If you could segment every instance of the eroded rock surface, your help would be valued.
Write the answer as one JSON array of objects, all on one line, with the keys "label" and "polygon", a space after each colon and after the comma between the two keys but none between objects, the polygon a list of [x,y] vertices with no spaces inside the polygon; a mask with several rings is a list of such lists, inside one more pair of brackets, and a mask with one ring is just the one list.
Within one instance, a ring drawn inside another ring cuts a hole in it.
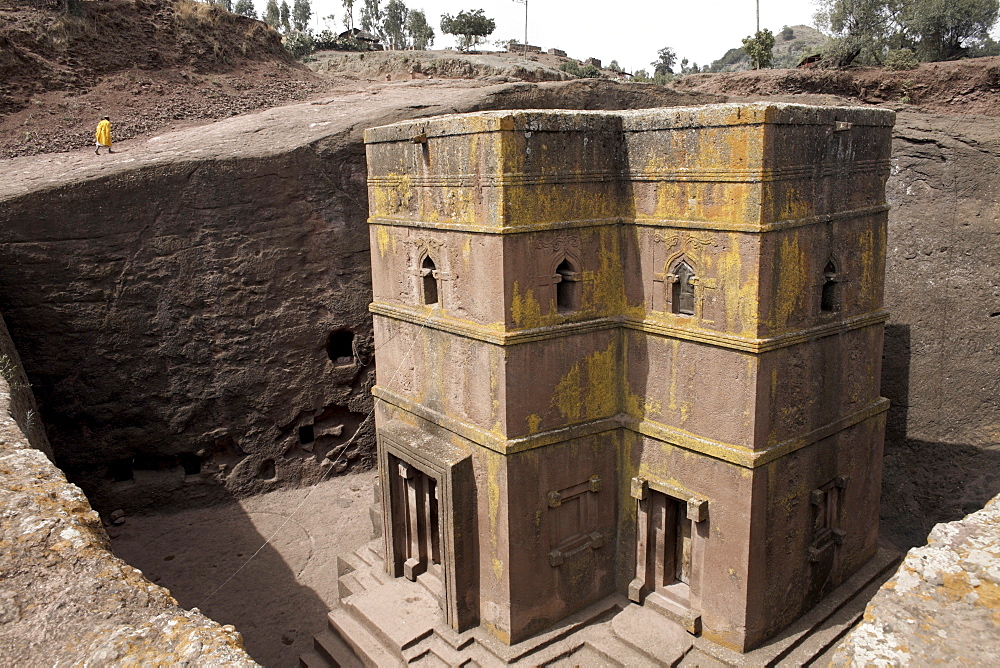
[{"label": "eroded rock surface", "polygon": [[[11,413],[11,385],[6,377],[21,378],[20,370],[0,377],[0,507],[4,510],[0,526],[0,654],[5,665],[119,665],[126,657],[131,664],[257,666],[242,648],[242,636],[231,626],[222,626],[197,611],[184,611],[165,589],[148,581],[141,573],[113,555],[101,521],[79,488],[69,483],[42,451],[34,448]],[[0,328],[0,347],[7,356],[12,347],[5,331]]]},{"label": "eroded rock surface", "polygon": [[911,549],[894,577],[885,584],[868,606],[862,623],[848,635],[833,657],[833,665],[883,666],[930,665],[995,665],[1000,654],[998,623],[1000,616],[1000,497],[996,497],[984,508],[958,521],[938,525],[930,532],[927,546]]}]

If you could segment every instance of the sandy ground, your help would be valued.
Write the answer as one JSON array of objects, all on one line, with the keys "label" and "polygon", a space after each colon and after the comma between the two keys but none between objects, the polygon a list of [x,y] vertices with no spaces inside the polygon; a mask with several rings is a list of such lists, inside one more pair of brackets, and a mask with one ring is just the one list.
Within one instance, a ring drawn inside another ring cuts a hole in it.
[{"label": "sandy ground", "polygon": [[377,471],[340,476],[311,488],[273,492],[233,503],[173,513],[129,516],[123,526],[109,528],[115,553],[159,585],[167,587],[184,608],[196,607],[218,622],[233,625],[243,634],[247,650],[259,662],[271,668],[298,665],[298,656],[312,648],[312,636],[326,627],[326,612],[337,603],[336,557],[354,550],[373,536],[369,513]]}]

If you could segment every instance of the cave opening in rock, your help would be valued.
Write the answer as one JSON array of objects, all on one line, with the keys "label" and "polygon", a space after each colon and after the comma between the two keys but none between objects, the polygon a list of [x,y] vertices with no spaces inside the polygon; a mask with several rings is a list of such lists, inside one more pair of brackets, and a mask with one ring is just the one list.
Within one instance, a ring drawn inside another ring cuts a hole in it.
[{"label": "cave opening in rock", "polygon": [[349,330],[343,329],[332,332],[328,337],[326,349],[329,359],[339,366],[344,366],[353,364],[355,360],[354,343],[354,333]]},{"label": "cave opening in rock", "polygon": [[315,442],[315,434],[314,425],[309,424],[307,425],[303,425],[298,428],[298,437],[301,445],[306,445]]},{"label": "cave opening in rock", "polygon": [[115,482],[124,482],[134,480],[134,475],[132,463],[132,458],[114,460],[109,465],[109,471],[112,478]]},{"label": "cave opening in rock", "polygon": [[184,470],[185,475],[198,475],[201,471],[201,459],[198,455],[187,453],[179,455],[180,463]]}]

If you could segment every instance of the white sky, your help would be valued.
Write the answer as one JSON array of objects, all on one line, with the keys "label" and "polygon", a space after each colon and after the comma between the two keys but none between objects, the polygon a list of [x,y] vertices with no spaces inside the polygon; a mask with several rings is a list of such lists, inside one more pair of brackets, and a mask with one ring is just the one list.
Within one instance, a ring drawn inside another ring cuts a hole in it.
[{"label": "white sky", "polygon": [[[592,0],[528,0],[528,42],[543,48],[561,48],[574,58],[598,57],[605,65],[615,58],[627,72],[649,67],[660,47],[669,46],[681,57],[703,66],[720,57],[730,48],[741,46],[741,39],[755,32],[755,0],[720,0],[677,2],[652,2],[636,0],[614,0],[599,2]],[[487,16],[494,19],[497,27],[488,40],[524,39],[524,5],[513,0],[404,0],[410,9],[423,9],[436,34],[434,50],[455,45],[454,39],[440,32],[440,16],[444,13],[456,14],[460,11],[482,8]],[[776,32],[786,25],[811,24],[815,8],[811,0],[760,0],[761,26]],[[339,18],[331,29],[342,32],[344,10],[340,0],[312,0],[314,31],[327,27],[318,18],[334,14]],[[362,0],[355,0],[355,21],[359,17]],[[255,0],[259,14],[267,0]]]}]

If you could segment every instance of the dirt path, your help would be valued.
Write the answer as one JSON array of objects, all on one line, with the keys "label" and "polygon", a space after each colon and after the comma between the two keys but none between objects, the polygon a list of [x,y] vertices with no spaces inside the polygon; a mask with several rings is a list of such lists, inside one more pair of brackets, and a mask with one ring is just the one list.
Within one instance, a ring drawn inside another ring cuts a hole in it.
[{"label": "dirt path", "polygon": [[115,553],[159,585],[167,587],[184,608],[196,607],[220,623],[233,625],[243,634],[247,650],[257,661],[271,668],[297,666],[298,656],[312,648],[312,636],[325,628],[327,611],[337,603],[336,557],[352,551],[372,537],[370,515],[376,471],[336,477],[312,488],[274,492],[234,503],[180,512],[126,517],[125,525],[110,528]]}]

